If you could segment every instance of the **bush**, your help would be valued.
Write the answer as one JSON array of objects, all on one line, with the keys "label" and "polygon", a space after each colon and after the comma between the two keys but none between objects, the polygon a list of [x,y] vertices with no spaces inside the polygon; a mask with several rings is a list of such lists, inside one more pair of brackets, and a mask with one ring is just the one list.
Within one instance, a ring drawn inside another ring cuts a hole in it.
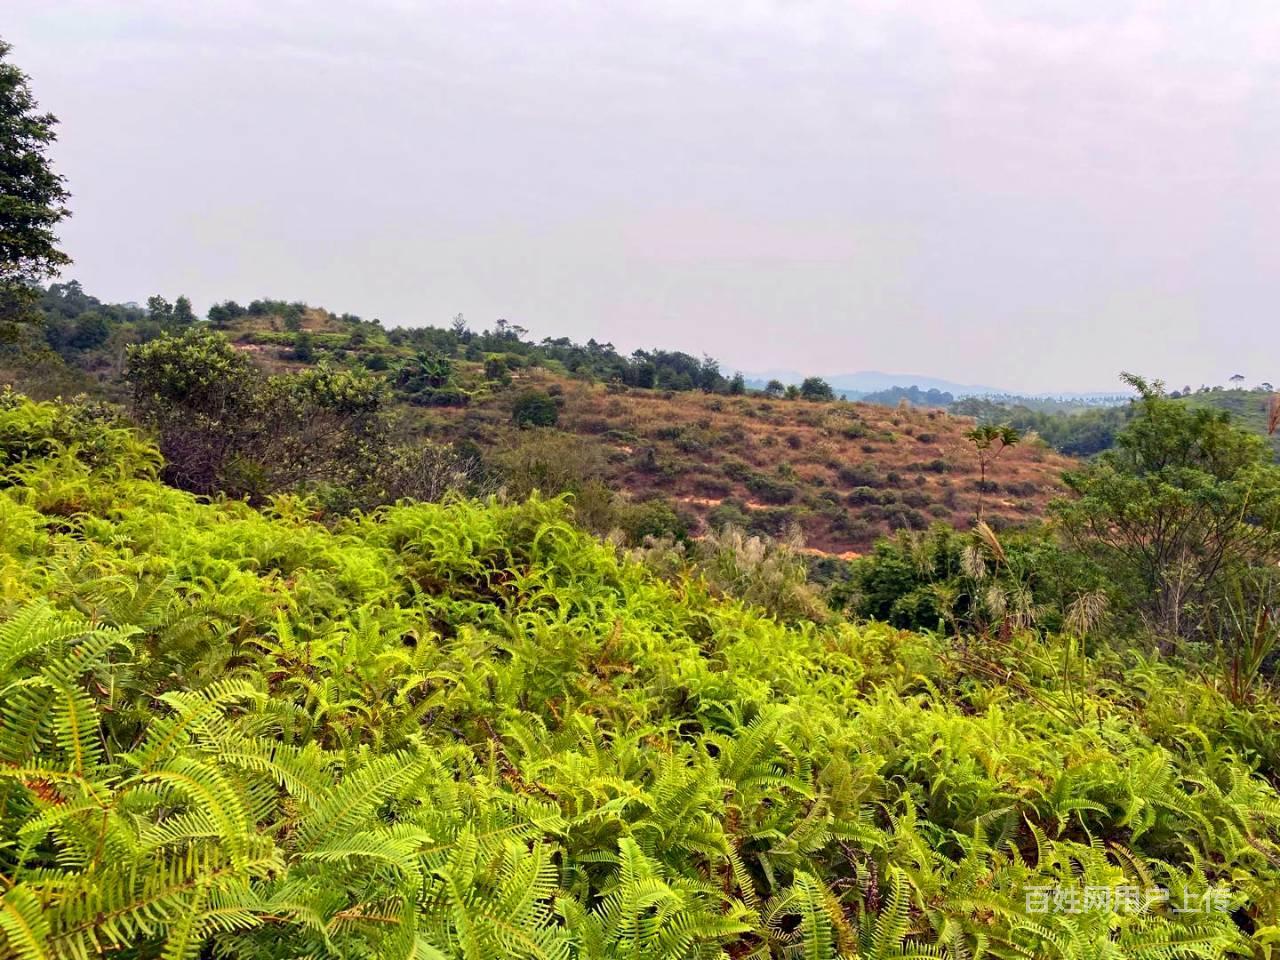
[{"label": "bush", "polygon": [[851,506],[864,506],[882,503],[882,495],[876,490],[867,486],[860,486],[855,488],[847,495],[846,502]]},{"label": "bush", "polygon": [[509,384],[511,380],[510,368],[504,355],[492,355],[487,357],[484,362],[484,375],[487,380],[503,384]]},{"label": "bush", "polygon": [[532,427],[555,427],[559,421],[560,409],[556,399],[545,393],[534,391],[525,391],[515,402],[513,406],[512,419],[516,426],[523,428]]},{"label": "bush", "polygon": [[884,481],[877,466],[871,463],[866,464],[846,464],[841,466],[837,472],[837,476],[842,483],[852,486],[861,487],[878,487],[883,485]]},{"label": "bush", "polygon": [[665,500],[656,499],[638,503],[626,504],[618,509],[617,525],[623,532],[629,544],[642,545],[646,539],[658,539],[667,538],[678,541],[688,540],[689,525],[687,519]]},{"label": "bush", "polygon": [[932,499],[926,494],[917,490],[905,491],[901,496],[901,501],[911,507],[918,509],[922,509],[930,505]]},{"label": "bush", "polygon": [[746,486],[751,493],[766,503],[773,504],[786,504],[794,500],[798,492],[795,485],[784,480],[775,479],[763,474],[756,473],[749,477],[746,481]]},{"label": "bush", "polygon": [[411,405],[426,407],[459,407],[468,405],[471,401],[471,394],[464,390],[456,387],[434,388],[427,387],[417,391],[406,398]]},{"label": "bush", "polygon": [[732,485],[720,477],[701,474],[694,477],[695,488],[698,494],[711,498],[722,498],[728,495],[732,489]]},{"label": "bush", "polygon": [[522,501],[536,490],[546,497],[566,492],[581,494],[591,483],[604,481],[605,463],[600,446],[582,443],[579,438],[555,431],[531,430],[518,434],[510,445],[500,448],[492,457],[493,465],[504,480],[509,496]]}]

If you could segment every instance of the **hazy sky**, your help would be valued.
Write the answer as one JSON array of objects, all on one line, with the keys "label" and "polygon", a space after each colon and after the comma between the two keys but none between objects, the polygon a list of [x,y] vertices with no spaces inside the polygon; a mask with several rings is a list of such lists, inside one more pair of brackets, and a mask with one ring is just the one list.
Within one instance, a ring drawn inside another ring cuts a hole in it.
[{"label": "hazy sky", "polygon": [[1272,0],[1146,2],[973,0],[720,2],[715,0],[245,2],[6,0],[1,34],[62,126],[55,157],[73,192],[74,217],[62,232],[78,279],[104,299],[189,294],[201,310],[214,300],[274,295],[403,324],[444,324],[459,311],[477,328],[503,316],[543,334],[712,353],[731,368],[907,371],[1024,389],[1111,389],[1121,368],[1164,377],[1176,386],[1222,381],[1233,372],[1280,383],[1280,7]]}]

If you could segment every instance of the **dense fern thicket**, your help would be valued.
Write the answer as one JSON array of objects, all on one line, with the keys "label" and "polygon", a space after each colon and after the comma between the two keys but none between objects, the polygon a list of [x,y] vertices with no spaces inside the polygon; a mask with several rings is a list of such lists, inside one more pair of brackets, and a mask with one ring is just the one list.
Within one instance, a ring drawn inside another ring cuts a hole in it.
[{"label": "dense fern thicket", "polygon": [[558,957],[562,958],[833,957],[1264,957],[1280,935],[1280,748],[1273,705],[1235,706],[1177,666],[1032,639],[960,644],[879,625],[781,623],[689,580],[665,581],[572,527],[560,502],[405,504],[328,528],[311,520],[306,502],[284,497],[260,512],[237,502],[206,502],[158,483],[156,450],[94,409],[31,402],[6,394],[0,405],[0,957]]}]

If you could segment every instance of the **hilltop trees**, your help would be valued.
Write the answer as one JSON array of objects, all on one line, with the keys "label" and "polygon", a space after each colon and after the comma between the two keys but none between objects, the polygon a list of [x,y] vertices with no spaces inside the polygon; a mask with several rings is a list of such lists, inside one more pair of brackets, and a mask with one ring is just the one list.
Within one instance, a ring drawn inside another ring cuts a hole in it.
[{"label": "hilltop trees", "polygon": [[147,310],[148,318],[151,322],[164,329],[188,327],[196,321],[190,300],[185,296],[180,296],[172,303],[160,295],[153,295],[147,299]]},{"label": "hilltop trees", "polygon": [[811,401],[829,401],[834,400],[835,396],[833,389],[825,380],[820,377],[813,376],[805,378],[800,386],[799,391],[801,398]]},{"label": "hilltop trees", "polygon": [[64,178],[53,171],[46,151],[56,138],[57,118],[49,113],[40,113],[24,72],[7,60],[11,46],[0,39],[0,324],[32,320],[35,315],[32,309],[41,292],[35,284],[58,273],[71,259],[57,247],[56,226],[70,213],[65,205],[69,197]]}]

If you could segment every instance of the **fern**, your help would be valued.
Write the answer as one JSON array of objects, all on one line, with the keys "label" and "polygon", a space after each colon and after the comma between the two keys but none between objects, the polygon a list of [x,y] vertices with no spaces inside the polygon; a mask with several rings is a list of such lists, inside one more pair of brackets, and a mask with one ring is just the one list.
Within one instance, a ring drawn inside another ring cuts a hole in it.
[{"label": "fern", "polygon": [[[0,467],[0,952],[21,960],[106,957],[562,958],[566,960],[780,958],[1175,958],[1267,955],[1280,937],[1280,751],[1274,744],[1280,710],[1263,698],[1235,705],[1177,662],[1072,648],[1070,703],[1063,707],[1057,643],[1015,635],[986,649],[877,624],[785,622],[712,592],[695,576],[665,580],[572,528],[564,502],[404,504],[322,527],[297,500],[259,511],[239,502],[199,501],[156,482],[154,449],[126,430],[93,441],[67,425],[73,405],[0,403],[0,447],[17,452]],[[1181,915],[1165,904],[1064,913],[1028,911],[1028,888],[1165,887],[1174,898],[1220,886],[1231,911]]]}]

